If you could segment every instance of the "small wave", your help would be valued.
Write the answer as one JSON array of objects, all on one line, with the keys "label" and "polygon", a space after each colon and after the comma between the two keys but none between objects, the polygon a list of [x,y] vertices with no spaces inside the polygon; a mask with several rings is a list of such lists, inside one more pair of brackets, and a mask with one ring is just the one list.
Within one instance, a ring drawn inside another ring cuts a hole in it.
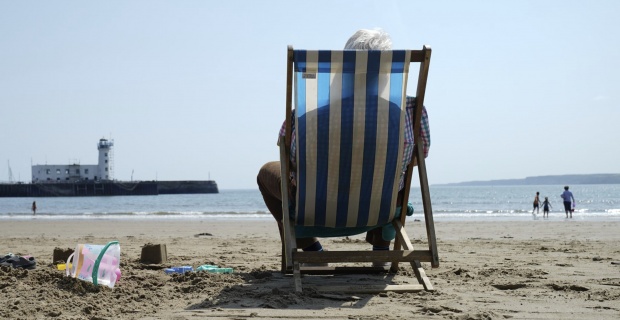
[{"label": "small wave", "polygon": [[459,214],[463,213],[478,214],[496,214],[494,213],[509,214],[531,213],[531,210],[508,209],[469,209],[465,210],[461,209],[450,209],[446,210],[433,210],[434,213],[449,214]]},{"label": "small wave", "polygon": [[227,213],[223,212],[217,213],[200,213],[192,214],[176,212],[152,212],[148,213],[142,212],[124,212],[122,213],[101,213],[79,214],[38,214],[34,216],[31,214],[16,214],[0,215],[0,220],[71,220],[82,219],[86,220],[93,219],[118,220],[157,220],[161,219],[186,220],[213,219],[241,220],[264,219],[273,219],[271,214],[254,212],[255,213]]}]

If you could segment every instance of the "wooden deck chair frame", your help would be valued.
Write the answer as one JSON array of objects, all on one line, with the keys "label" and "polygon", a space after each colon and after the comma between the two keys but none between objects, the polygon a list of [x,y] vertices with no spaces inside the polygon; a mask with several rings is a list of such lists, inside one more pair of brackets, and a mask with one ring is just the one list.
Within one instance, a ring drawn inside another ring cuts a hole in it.
[{"label": "wooden deck chair frame", "polygon": [[[410,262],[419,284],[411,285],[394,285],[338,287],[328,286],[314,288],[320,291],[364,292],[435,290],[420,263],[429,262],[433,268],[438,267],[439,263],[430,195],[429,190],[423,149],[420,134],[420,122],[422,114],[422,108],[418,107],[414,116],[414,140],[415,144],[411,162],[408,166],[404,179],[403,195],[401,205],[402,211],[399,219],[394,219],[392,223],[396,231],[396,237],[393,251],[338,251],[304,252],[298,251],[296,247],[295,224],[290,215],[289,205],[290,175],[289,152],[291,144],[291,116],[293,100],[293,83],[294,51],[292,46],[288,46],[287,59],[287,74],[285,128],[284,143],[280,143],[282,206],[283,215],[284,237],[282,245],[282,272],[287,273],[293,272],[295,291],[302,292],[301,274],[363,273],[381,271],[397,272],[399,262]],[[408,201],[414,164],[417,164],[427,237],[428,250],[415,250],[404,228]],[[431,54],[431,48],[425,45],[422,50],[411,50],[411,56],[410,63],[420,63],[416,93],[416,104],[423,107]],[[374,262],[372,261],[384,261],[392,263],[390,268],[356,267],[301,267],[302,263]]]}]

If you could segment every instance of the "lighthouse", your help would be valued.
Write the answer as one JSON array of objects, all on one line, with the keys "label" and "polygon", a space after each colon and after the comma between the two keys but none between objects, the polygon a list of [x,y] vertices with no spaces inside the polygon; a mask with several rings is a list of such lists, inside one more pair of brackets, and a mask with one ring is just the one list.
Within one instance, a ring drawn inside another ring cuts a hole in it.
[{"label": "lighthouse", "polygon": [[114,180],[113,159],[113,150],[112,148],[114,144],[113,140],[108,140],[103,138],[98,141],[97,147],[99,152],[98,161],[98,175],[101,180]]}]

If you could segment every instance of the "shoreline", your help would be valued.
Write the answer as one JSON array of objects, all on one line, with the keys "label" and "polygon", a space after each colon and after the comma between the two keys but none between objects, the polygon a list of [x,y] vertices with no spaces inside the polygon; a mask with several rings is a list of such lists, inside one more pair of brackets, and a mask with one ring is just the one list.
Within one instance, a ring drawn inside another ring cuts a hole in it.
[{"label": "shoreline", "polygon": [[[205,318],[232,319],[247,318],[326,319],[375,318],[396,319],[414,316],[437,319],[615,319],[620,311],[620,266],[611,262],[620,261],[620,252],[617,248],[620,221],[528,221],[514,222],[480,221],[468,222],[436,221],[435,226],[441,267],[433,269],[426,263],[422,264],[436,291],[432,292],[371,294],[336,294],[324,297],[308,289],[301,294],[293,293],[292,278],[279,274],[280,243],[275,222],[270,219],[247,221],[204,220],[200,221],[131,221],[80,220],[3,221],[0,254],[12,253],[37,257],[37,269],[28,271],[0,268],[0,284],[4,285],[0,299],[0,315],[7,319],[46,318],[68,319],[93,317],[133,319],[186,319]],[[122,277],[113,290],[104,286],[94,293],[91,283],[67,277],[51,263],[54,248],[75,248],[77,243],[104,244],[112,240],[120,241]],[[146,243],[167,245],[168,266],[214,264],[235,269],[233,274],[167,275],[160,269],[139,264],[141,249]],[[362,234],[345,241],[341,238],[321,239],[322,244],[330,250],[369,250]],[[409,266],[394,276],[379,279],[366,275],[342,276],[347,282],[371,281],[407,283],[411,280]],[[425,247],[425,230],[422,222],[409,219],[405,227],[415,247],[421,249]],[[305,276],[304,283],[315,284],[325,277]]]},{"label": "shoreline", "polygon": [[[80,215],[39,213],[33,216],[30,212],[20,214],[8,214],[0,215],[0,222],[7,223],[14,221],[26,222],[39,221],[55,222],[66,221],[112,221],[133,223],[138,222],[187,222],[191,223],[238,221],[274,221],[270,213],[217,213],[195,214],[84,214]],[[468,215],[472,213],[440,214],[435,213],[433,218],[435,222],[448,223],[470,223],[479,222],[502,223],[521,222],[525,223],[570,222],[620,222],[620,214],[573,214],[573,218],[566,218],[564,213],[555,213],[544,219],[542,213],[535,216],[530,213],[525,213],[518,215],[493,215],[489,216],[479,215]],[[426,221],[422,215],[414,213],[414,216],[410,217],[407,221]]]}]

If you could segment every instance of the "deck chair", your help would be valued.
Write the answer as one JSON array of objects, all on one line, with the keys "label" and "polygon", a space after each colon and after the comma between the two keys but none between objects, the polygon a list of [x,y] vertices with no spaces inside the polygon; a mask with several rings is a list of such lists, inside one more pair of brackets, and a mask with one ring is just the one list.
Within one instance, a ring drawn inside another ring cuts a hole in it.
[{"label": "deck chair", "polygon": [[[293,273],[295,290],[302,291],[301,273],[346,273],[376,271],[369,263],[374,261],[391,262],[391,267],[379,270],[397,272],[399,262],[407,262],[411,264],[419,284],[401,288],[387,286],[377,291],[403,291],[434,290],[420,263],[429,261],[432,267],[438,267],[439,263],[424,155],[419,134],[422,107],[416,108],[414,133],[415,143],[413,158],[405,173],[402,203],[397,203],[402,167],[406,88],[410,63],[420,63],[416,97],[416,105],[423,106],[431,52],[430,47],[424,46],[422,50],[367,51],[363,50],[324,51],[295,50],[289,45],[287,59],[286,119],[284,136],[280,143],[284,232],[282,266],[284,272]],[[397,233],[392,251],[336,251],[306,252],[298,251],[295,239],[301,235],[324,237],[358,234],[379,226],[391,225]],[[415,250],[404,229],[411,181],[415,163],[417,164],[428,240],[428,250]],[[369,267],[303,267],[310,264],[331,263],[363,263]],[[290,162],[291,130],[294,120],[296,168],[291,168]],[[293,186],[288,178],[292,170],[296,178],[296,191],[292,192]],[[291,118],[294,92],[295,113]]]}]

